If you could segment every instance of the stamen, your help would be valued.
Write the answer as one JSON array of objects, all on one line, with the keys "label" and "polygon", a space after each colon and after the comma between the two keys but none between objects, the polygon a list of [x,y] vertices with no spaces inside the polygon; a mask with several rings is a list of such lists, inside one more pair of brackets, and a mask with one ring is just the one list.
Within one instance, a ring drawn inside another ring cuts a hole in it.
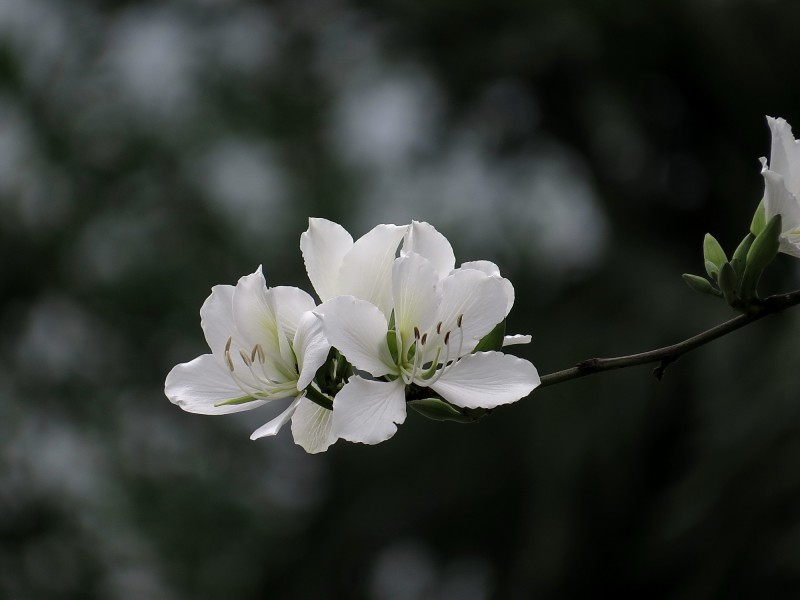
[{"label": "stamen", "polygon": [[252,362],[249,358],[247,354],[242,350],[240,350],[240,355],[242,359],[246,366],[250,367],[252,366]]},{"label": "stamen", "polygon": [[441,333],[442,321],[440,321],[436,326],[436,333],[440,335]]},{"label": "stamen", "polygon": [[461,328],[463,319],[463,314],[460,314],[457,318],[457,327]]},{"label": "stamen", "polygon": [[451,332],[449,331],[447,331],[444,338],[444,344],[447,346],[449,343],[450,336]]},{"label": "stamen", "polygon": [[233,338],[229,337],[226,344],[224,352],[225,361],[231,373],[233,373],[234,367],[230,354],[230,348]]},{"label": "stamen", "polygon": [[259,361],[262,365],[265,363],[265,354],[260,344],[255,345],[255,350],[258,357]]},{"label": "stamen", "polygon": [[[450,356],[450,348],[446,340],[445,345],[445,357],[440,370],[434,372],[433,376],[427,381],[417,383],[423,387],[428,387],[436,383],[440,379],[447,367]],[[448,340],[449,336],[449,332],[448,331],[444,339]]]},{"label": "stamen", "polygon": [[425,344],[427,340],[428,334],[427,332],[422,336],[421,341],[421,345],[425,345]]},{"label": "stamen", "polygon": [[257,351],[256,347],[254,347],[252,351],[250,356],[250,360],[251,362],[255,362]]},{"label": "stamen", "polygon": [[439,346],[429,368],[420,375],[420,378],[424,380],[429,380],[435,373],[438,368],[438,363],[439,357],[441,353],[441,346]]},{"label": "stamen", "polygon": [[416,340],[419,340],[420,338],[420,332],[418,327],[416,326],[414,326],[414,336]]},{"label": "stamen", "polygon": [[[458,330],[459,336],[458,350],[453,362],[455,363],[462,355],[464,337],[463,330],[460,326]],[[460,316],[459,319],[460,321]]]},{"label": "stamen", "polygon": [[424,352],[419,351],[419,348],[415,348],[415,352],[414,361],[413,367],[409,383],[413,382],[416,376],[416,374],[420,364],[420,358]]}]

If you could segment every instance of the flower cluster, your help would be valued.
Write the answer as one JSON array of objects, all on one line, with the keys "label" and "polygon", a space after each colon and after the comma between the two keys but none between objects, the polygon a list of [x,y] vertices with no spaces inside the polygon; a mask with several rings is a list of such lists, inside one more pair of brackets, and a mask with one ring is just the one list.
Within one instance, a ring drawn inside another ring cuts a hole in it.
[{"label": "flower cluster", "polygon": [[292,398],[286,410],[251,434],[253,439],[276,434],[289,420],[295,441],[310,453],[324,451],[339,438],[373,445],[390,438],[405,419],[408,406],[433,419],[471,421],[493,408],[527,397],[540,382],[537,370],[530,362],[501,352],[502,346],[530,343],[530,335],[504,336],[504,323],[514,302],[514,289],[495,264],[487,261],[467,262],[456,268],[451,243],[431,225],[416,221],[404,226],[378,225],[356,241],[339,224],[313,217],[299,241],[308,276],[322,304],[297,287],[267,287],[261,268],[232,285],[215,286],[201,309],[201,324],[211,352],[173,368],[166,379],[165,392],[170,400],[188,412],[217,415],[252,409],[274,400]]}]

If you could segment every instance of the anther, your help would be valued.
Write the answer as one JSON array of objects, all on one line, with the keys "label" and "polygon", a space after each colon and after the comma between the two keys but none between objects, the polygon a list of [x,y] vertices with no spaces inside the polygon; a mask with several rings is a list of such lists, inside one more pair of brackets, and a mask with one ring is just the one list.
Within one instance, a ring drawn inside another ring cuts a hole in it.
[{"label": "anther", "polygon": [[436,328],[436,332],[437,334],[441,334],[442,321],[441,323],[441,321],[437,324]]},{"label": "anther", "polygon": [[444,344],[447,345],[449,344],[450,334],[452,332],[448,331],[447,331],[444,338]]},{"label": "anther", "polygon": [[242,350],[240,350],[240,355],[242,359],[246,366],[250,367],[252,365],[252,361],[251,361],[246,353]]},{"label": "anther", "polygon": [[414,336],[416,340],[420,339],[420,332],[417,326],[415,326],[414,329]]},{"label": "anther", "polygon": [[420,341],[421,345],[424,345],[426,342],[428,336],[427,331],[422,337]]},{"label": "anther", "polygon": [[255,347],[257,357],[258,357],[260,363],[263,364],[265,363],[265,354],[260,344],[257,344]]},{"label": "anther", "polygon": [[457,318],[457,327],[461,328],[463,319],[463,314],[460,314]]}]

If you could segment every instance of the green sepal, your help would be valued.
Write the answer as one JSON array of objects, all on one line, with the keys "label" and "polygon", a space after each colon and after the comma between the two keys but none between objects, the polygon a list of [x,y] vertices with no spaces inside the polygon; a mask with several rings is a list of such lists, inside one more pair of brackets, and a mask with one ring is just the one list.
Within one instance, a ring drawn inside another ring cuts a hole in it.
[{"label": "green sepal", "polygon": [[724,264],[728,262],[726,254],[716,239],[709,233],[705,235],[703,243],[703,250],[704,260],[713,263],[719,271]]},{"label": "green sepal", "polygon": [[762,200],[759,204],[755,212],[750,226],[750,230],[753,235],[757,236],[763,231],[766,226],[766,220],[764,204]]},{"label": "green sepal", "polygon": [[742,240],[736,249],[731,260],[731,264],[739,277],[743,275],[746,265],[747,259],[747,255],[752,244],[756,237],[752,233],[748,233]]},{"label": "green sepal", "polygon": [[782,222],[781,215],[775,215],[764,227],[752,243],[747,254],[745,269],[741,285],[741,295],[743,300],[747,301],[754,297],[757,285],[763,271],[777,255],[779,247],[779,236],[781,232]]},{"label": "green sepal", "polygon": [[707,273],[710,278],[717,282],[719,274],[719,267],[711,261],[706,260],[704,264]]},{"label": "green sepal", "polygon": [[485,409],[472,409],[455,407],[441,399],[432,397],[428,398],[407,401],[407,404],[414,410],[427,418],[438,421],[449,421],[463,423],[475,423],[488,413]]},{"label": "green sepal", "polygon": [[722,266],[720,270],[718,283],[721,291],[726,301],[730,305],[734,305],[737,299],[736,291],[737,289],[738,279],[735,271],[731,264],[726,262]]},{"label": "green sepal", "polygon": [[722,297],[722,293],[717,289],[705,278],[696,275],[685,273],[682,276],[687,285],[693,290],[700,293],[713,295],[718,297]]},{"label": "green sepal", "polygon": [[386,339],[387,343],[390,353],[395,364],[399,363],[398,356],[399,358],[399,352],[397,344],[397,335],[395,329],[391,329],[387,332]]},{"label": "green sepal", "polygon": [[506,327],[505,320],[503,320],[492,329],[487,335],[482,338],[473,351],[474,352],[498,351],[502,350]]},{"label": "green sepal", "polygon": [[251,396],[243,396],[216,403],[215,402],[214,407],[218,407],[232,405],[238,405],[260,400],[262,399]]}]

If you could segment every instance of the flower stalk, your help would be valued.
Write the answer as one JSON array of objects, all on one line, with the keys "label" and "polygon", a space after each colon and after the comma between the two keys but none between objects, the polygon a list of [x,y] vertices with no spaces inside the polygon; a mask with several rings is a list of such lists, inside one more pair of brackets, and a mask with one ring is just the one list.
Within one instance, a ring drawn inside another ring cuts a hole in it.
[{"label": "flower stalk", "polygon": [[541,376],[541,388],[601,372],[653,363],[659,363],[654,370],[654,375],[660,380],[668,366],[687,353],[763,318],[783,311],[800,303],[800,289],[788,293],[775,295],[755,301],[751,304],[749,312],[741,315],[694,336],[672,345],[641,353],[625,356],[605,358],[593,358],[582,361],[573,367]]}]

